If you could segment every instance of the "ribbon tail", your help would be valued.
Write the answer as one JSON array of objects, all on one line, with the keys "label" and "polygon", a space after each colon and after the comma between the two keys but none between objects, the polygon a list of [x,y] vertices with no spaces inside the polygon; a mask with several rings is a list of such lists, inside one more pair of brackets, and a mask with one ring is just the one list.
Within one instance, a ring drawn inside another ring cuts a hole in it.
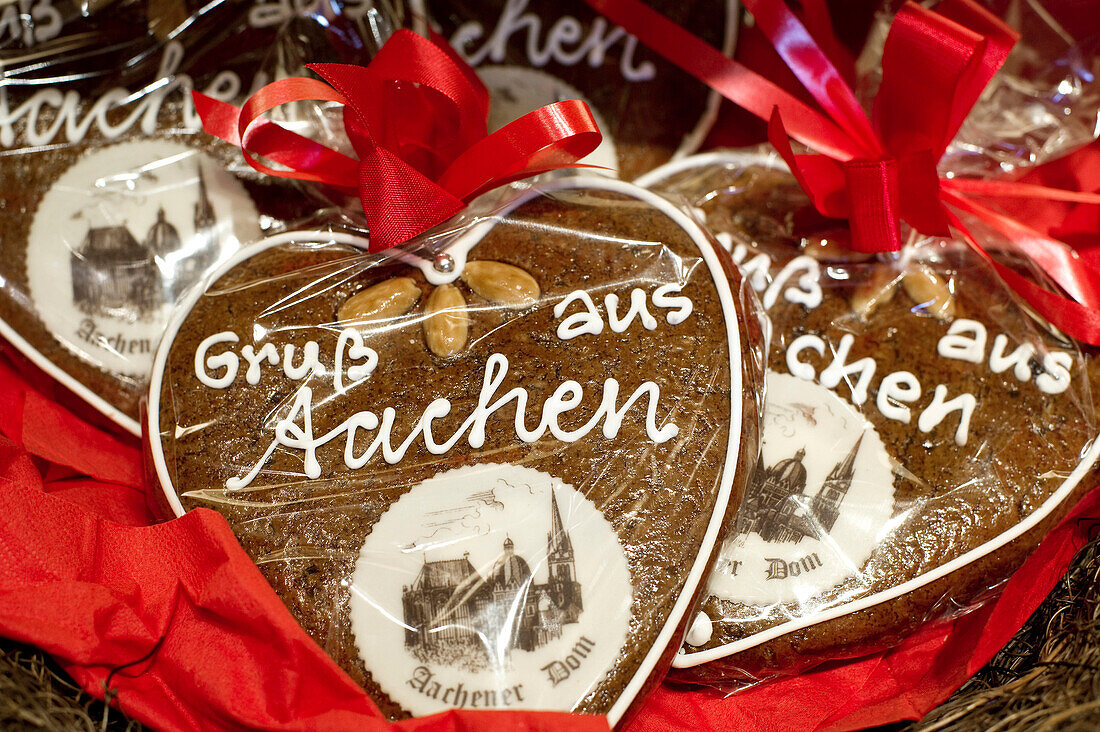
[{"label": "ribbon tail", "polygon": [[1021,275],[1012,269],[994,260],[975,238],[956,215],[949,213],[953,225],[961,234],[969,246],[995,269],[1000,278],[1030,305],[1038,314],[1067,335],[1079,341],[1093,345],[1100,345],[1100,302],[1094,291],[1080,302],[1051,291]]},{"label": "ribbon tail", "polygon": [[967,198],[945,191],[944,198],[958,209],[977,218],[1005,236],[1012,245],[1038,264],[1056,284],[1081,303],[1100,307],[1100,275],[1083,260],[1074,249],[1059,241],[1046,236],[1007,216],[1002,215]]},{"label": "ribbon tail", "polygon": [[965,193],[995,198],[1017,198],[1032,199],[1036,198],[1068,202],[1100,205],[1100,193],[1077,191],[1072,191],[1035,184],[1010,181],[984,180],[955,178],[942,180],[941,185],[946,188]]},{"label": "ribbon tail", "polygon": [[1100,346],[1100,310],[1093,306],[1087,306],[1049,291],[1005,266],[998,263],[987,256],[986,259],[994,266],[1000,277],[1028,303],[1040,315],[1060,330],[1076,340],[1095,346]]},{"label": "ribbon tail", "polygon": [[724,55],[718,50],[638,0],[583,0],[592,8],[636,37],[644,45],[736,104],[765,121],[769,119],[775,107],[779,107],[794,139],[838,160],[847,160],[864,155],[863,148],[835,123],[785,90]]},{"label": "ribbon tail", "polygon": [[241,109],[229,103],[206,95],[197,91],[192,91],[192,98],[196,111],[200,118],[204,131],[236,147],[241,146],[238,124]]},{"label": "ribbon tail", "polygon": [[782,0],[743,0],[744,7],[752,14],[758,26],[803,86],[825,111],[849,137],[859,145],[862,154],[856,157],[879,158],[883,156],[883,150],[871,125],[856,96],[828,56]]},{"label": "ribbon tail", "polygon": [[596,149],[602,140],[602,136],[588,106],[579,100],[568,100],[543,107],[521,117],[480,141],[458,157],[440,178],[439,185],[459,199],[468,201],[493,188],[527,177],[575,163]]},{"label": "ribbon tail", "polygon": [[853,56],[837,35],[832,22],[826,0],[801,0],[803,21],[807,29],[829,59],[838,70],[842,78],[849,87],[854,87],[856,82],[855,61]]}]

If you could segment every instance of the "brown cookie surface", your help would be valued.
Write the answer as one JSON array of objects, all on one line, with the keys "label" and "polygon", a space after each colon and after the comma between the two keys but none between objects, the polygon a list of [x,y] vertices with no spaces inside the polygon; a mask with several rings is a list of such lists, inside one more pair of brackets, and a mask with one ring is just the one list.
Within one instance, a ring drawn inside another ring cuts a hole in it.
[{"label": "brown cookie surface", "polygon": [[901,257],[857,255],[837,245],[838,231],[800,235],[815,218],[793,179],[765,157],[721,153],[672,172],[664,184],[695,202],[761,297],[772,327],[761,461],[736,524],[709,583],[698,626],[678,662],[680,679],[709,682],[752,679],[796,671],[823,660],[860,654],[895,642],[904,632],[982,598],[999,585],[1088,487],[1097,426],[1084,358],[1076,346],[1031,317],[985,263],[960,243],[937,241],[912,242]]},{"label": "brown cookie surface", "polygon": [[[360,683],[392,718],[449,708],[555,708],[610,715],[617,722],[666,669],[728,513],[739,502],[744,461],[755,451],[754,414],[741,421],[757,387],[740,312],[719,255],[699,229],[664,203],[622,183],[556,182],[552,196],[537,196],[444,250],[454,275],[356,253],[352,248],[283,240],[232,267],[186,312],[154,375],[151,409],[159,425],[152,444],[169,497],[180,507],[208,506],[223,513],[303,627]],[[315,346],[315,367],[298,371]]]}]

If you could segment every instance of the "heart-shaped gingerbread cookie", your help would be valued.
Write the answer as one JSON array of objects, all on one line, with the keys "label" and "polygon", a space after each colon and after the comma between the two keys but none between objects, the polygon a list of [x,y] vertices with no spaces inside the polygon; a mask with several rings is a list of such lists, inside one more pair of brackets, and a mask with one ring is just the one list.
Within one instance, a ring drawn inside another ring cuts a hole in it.
[{"label": "heart-shaped gingerbread cookie", "polygon": [[605,714],[616,723],[668,667],[724,526],[740,499],[745,460],[756,451],[754,406],[758,388],[742,304],[724,253],[679,209],[645,190],[611,180],[576,177],[539,185],[473,225],[434,236],[433,257],[407,252],[386,258],[363,254],[343,235],[286,233],[240,253],[180,307],[158,352],[149,396],[150,450],[166,496],[175,512],[199,506],[220,510],[300,622],[393,718],[452,708],[540,708]]},{"label": "heart-shaped gingerbread cookie", "polygon": [[960,242],[913,238],[899,256],[855,254],[831,240],[847,232],[799,233],[795,226],[814,219],[809,202],[776,155],[712,153],[679,161],[647,177],[646,183],[683,195],[699,210],[761,298],[771,329],[761,455],[740,513],[724,546],[683,652],[676,660],[681,678],[714,683],[793,672],[823,660],[881,648],[919,624],[976,601],[1010,575],[1042,537],[1092,484],[1087,478],[1100,448],[1085,359],[1076,345],[1030,314],[984,260]]}]

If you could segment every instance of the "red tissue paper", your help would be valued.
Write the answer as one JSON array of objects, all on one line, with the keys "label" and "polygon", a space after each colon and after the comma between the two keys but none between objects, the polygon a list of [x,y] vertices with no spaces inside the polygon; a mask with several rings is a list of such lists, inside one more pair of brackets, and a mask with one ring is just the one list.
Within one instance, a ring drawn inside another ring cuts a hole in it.
[{"label": "red tissue paper", "polygon": [[[104,698],[131,717],[160,730],[562,730],[607,730],[604,718],[561,713],[457,711],[392,724],[299,627],[216,513],[198,509],[179,519],[153,525],[143,482],[140,447],[133,438],[115,436],[66,409],[66,394],[5,348],[0,354],[0,584],[0,635],[45,649],[91,694]],[[708,692],[658,688],[628,727],[633,732],[679,729],[846,730],[920,717],[952,693],[1011,637],[1055,584],[1076,551],[1100,523],[1100,492],[1094,492],[1051,534],[1006,587],[1000,599],[946,624],[929,627],[891,650],[756,687],[726,698]]]}]

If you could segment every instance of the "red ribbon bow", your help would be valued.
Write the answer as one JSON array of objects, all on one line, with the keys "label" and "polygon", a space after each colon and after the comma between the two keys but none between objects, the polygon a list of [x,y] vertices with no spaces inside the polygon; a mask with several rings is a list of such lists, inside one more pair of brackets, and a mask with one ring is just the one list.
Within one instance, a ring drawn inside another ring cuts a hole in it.
[{"label": "red ribbon bow", "polygon": [[[820,83],[840,76],[815,73],[814,68],[833,66],[807,35],[802,55],[795,55],[787,43],[775,46],[816,100],[826,100],[825,108],[861,153],[846,159],[794,154],[778,113],[773,114],[768,136],[823,215],[850,219],[853,250],[867,252],[896,251],[901,245],[898,221],[903,220],[925,235],[950,236],[950,213],[944,204],[937,165],[980,94],[1004,62],[1019,36],[1015,31],[969,0],[946,0],[935,13],[909,1],[898,13],[884,46],[882,78],[870,125],[850,88],[844,83]],[[761,26],[773,43],[799,23],[784,4],[774,3],[749,3]]]},{"label": "red ribbon bow", "polygon": [[[531,112],[492,134],[487,133],[489,94],[472,69],[444,42],[434,35],[431,41],[406,30],[398,30],[366,67],[341,64],[312,64],[307,67],[325,79],[287,78],[262,87],[240,108],[195,92],[192,96],[206,132],[242,148],[246,161],[256,170],[271,175],[321,183],[358,194],[369,226],[371,251],[379,251],[407,241],[460,212],[470,200],[493,188],[546,171],[571,166],[598,147],[602,137],[587,105],[579,100],[560,101]],[[261,118],[265,113],[282,104],[310,100],[344,104],[344,127],[358,158],[350,157]],[[256,159],[256,154],[286,167],[275,170]]]},{"label": "red ribbon bow", "polygon": [[[825,216],[849,219],[854,250],[869,252],[895,251],[901,247],[900,220],[924,235],[948,236],[951,227],[1045,318],[1078,340],[1100,345],[1100,277],[1072,248],[974,201],[967,194],[1100,204],[1100,195],[1006,182],[940,178],[937,163],[987,84],[1003,64],[1019,35],[972,0],[943,0],[934,12],[908,1],[897,15],[884,47],[882,80],[871,121],[829,56],[786,5],[776,0],[742,0],[761,30],[822,110],[815,109],[780,87],[729,58],[637,0],[585,0],[590,6],[627,30],[646,45],[743,108],[769,122],[769,137],[817,208]],[[1072,298],[1047,290],[990,258],[960,220],[957,210],[987,222],[1035,262]],[[820,153],[815,155],[794,154],[788,135]],[[806,0],[806,5],[816,7],[818,0]]]}]

